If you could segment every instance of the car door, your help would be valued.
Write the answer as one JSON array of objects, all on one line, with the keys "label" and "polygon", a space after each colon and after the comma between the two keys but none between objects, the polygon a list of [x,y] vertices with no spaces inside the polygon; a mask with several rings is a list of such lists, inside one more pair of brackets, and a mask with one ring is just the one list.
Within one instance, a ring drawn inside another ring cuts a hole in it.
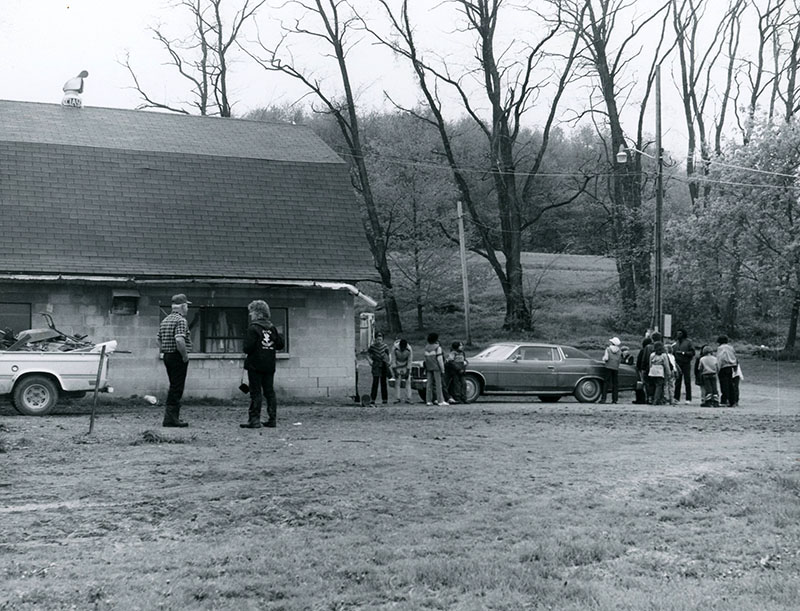
[{"label": "car door", "polygon": [[593,377],[601,376],[600,371],[602,364],[594,361],[585,353],[572,347],[562,345],[562,349],[564,358],[560,363],[558,367],[558,388],[567,392],[572,392],[579,380],[588,376]]},{"label": "car door", "polygon": [[557,379],[557,372],[554,360],[556,355],[552,347],[546,346],[523,346],[519,347],[503,362],[498,384],[502,389],[510,391],[544,391],[551,390],[555,387]]}]

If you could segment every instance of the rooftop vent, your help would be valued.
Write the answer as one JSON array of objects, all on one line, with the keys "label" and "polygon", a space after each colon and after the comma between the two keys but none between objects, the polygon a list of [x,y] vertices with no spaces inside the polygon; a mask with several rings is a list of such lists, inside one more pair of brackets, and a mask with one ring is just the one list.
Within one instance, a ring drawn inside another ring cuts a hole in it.
[{"label": "rooftop vent", "polygon": [[78,108],[82,108],[82,99],[81,95],[84,88],[84,79],[89,76],[87,71],[83,70],[75,77],[68,80],[63,87],[64,95],[61,102],[63,106]]}]

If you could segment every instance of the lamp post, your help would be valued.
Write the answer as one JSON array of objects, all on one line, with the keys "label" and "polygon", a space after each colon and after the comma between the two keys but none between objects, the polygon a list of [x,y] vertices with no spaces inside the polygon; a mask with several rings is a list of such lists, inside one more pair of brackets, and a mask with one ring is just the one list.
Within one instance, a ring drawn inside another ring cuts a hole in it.
[{"label": "lamp post", "polygon": [[656,65],[655,79],[656,121],[656,148],[657,154],[654,156],[634,148],[620,148],[616,155],[616,161],[621,164],[627,163],[629,159],[628,154],[632,152],[638,153],[657,161],[656,188],[656,199],[654,229],[654,267],[653,290],[653,307],[651,325],[653,329],[663,332],[664,317],[663,312],[663,223],[662,219],[663,199],[663,152],[661,138],[661,104],[660,65]]}]

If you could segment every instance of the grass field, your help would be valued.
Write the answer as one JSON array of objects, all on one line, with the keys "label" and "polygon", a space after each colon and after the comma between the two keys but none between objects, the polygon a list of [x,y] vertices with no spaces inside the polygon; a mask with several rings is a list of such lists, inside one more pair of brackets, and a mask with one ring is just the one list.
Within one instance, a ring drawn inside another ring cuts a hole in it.
[{"label": "grass field", "polygon": [[187,404],[182,412],[192,427],[181,430],[159,428],[161,409],[138,402],[102,400],[94,434],[88,437],[88,403],[78,403],[67,412],[44,418],[17,417],[7,405],[0,408],[0,609],[224,609],[317,610],[372,609],[739,610],[796,610],[800,595],[800,365],[746,359],[740,409],[708,409],[692,406],[588,405],[565,400],[552,405],[513,399],[442,408],[419,405],[360,408],[348,402],[280,406],[278,429],[242,430],[245,404]]},{"label": "grass field", "polygon": [[[573,345],[586,349],[602,349],[611,335],[619,337],[632,348],[638,348],[650,322],[650,305],[641,306],[637,319],[622,317],[618,279],[614,260],[608,257],[551,253],[523,253],[521,258],[524,272],[524,293],[530,309],[534,328],[532,332],[506,332],[503,328],[506,304],[499,281],[486,259],[473,254],[468,255],[471,336],[475,346],[483,346],[498,339],[535,340]],[[398,288],[405,336],[416,346],[422,346],[427,332],[436,330],[447,345],[454,339],[465,340],[462,282],[459,259],[454,253],[442,267],[451,273],[438,273],[426,298],[424,329],[417,329],[416,311],[408,289]],[[775,348],[783,346],[788,325],[786,318],[769,322],[759,321],[760,337],[751,337],[744,334],[734,339],[734,343],[743,354],[764,342]],[[689,327],[689,335],[697,344],[714,343],[723,329],[711,328],[702,333]],[[678,317],[672,317],[672,331],[686,325]],[[376,320],[380,329],[387,325],[380,310]],[[378,294],[373,285],[363,287],[366,293]],[[670,292],[663,296],[668,307]],[[649,295],[641,298],[647,303]]]},{"label": "grass field", "polygon": [[[578,338],[605,337],[610,330],[608,321],[619,308],[616,268],[613,259],[597,256],[538,253],[522,253],[525,293],[531,307],[536,339],[573,342]],[[499,281],[486,260],[471,253],[468,260],[471,312],[471,333],[474,341],[482,343],[505,336],[502,328],[505,312],[505,302]],[[463,338],[464,329],[462,281],[458,256],[453,255],[443,267],[452,271],[448,274],[438,274],[427,298],[433,304],[447,307],[449,312],[445,314],[430,306],[426,308],[425,321],[426,330],[438,330],[443,336]],[[416,312],[411,302],[402,298],[411,295],[410,289],[402,289],[402,278],[398,278],[400,303],[408,308],[402,312],[406,335],[411,339],[423,338],[424,334],[416,330]],[[646,329],[636,327],[627,331],[633,336],[640,337]],[[365,292],[374,291],[374,286],[364,286]],[[385,325],[379,314],[378,325]]]}]

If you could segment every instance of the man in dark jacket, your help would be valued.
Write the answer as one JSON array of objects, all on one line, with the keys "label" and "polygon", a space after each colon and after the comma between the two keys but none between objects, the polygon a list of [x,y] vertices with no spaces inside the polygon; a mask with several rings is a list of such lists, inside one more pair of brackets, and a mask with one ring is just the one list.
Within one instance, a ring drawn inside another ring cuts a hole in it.
[{"label": "man in dark jacket", "polygon": [[266,398],[268,419],[263,426],[275,428],[277,411],[276,398],[274,390],[274,377],[276,365],[276,351],[284,349],[285,343],[277,328],[271,323],[269,306],[262,300],[254,300],[248,306],[250,322],[244,341],[244,351],[247,355],[244,366],[248,373],[248,383],[251,400],[248,415],[248,422],[240,425],[243,428],[257,429],[263,427],[260,419],[263,398]]},{"label": "man in dark jacket", "polygon": [[695,350],[692,343],[684,329],[679,329],[676,334],[676,341],[673,347],[673,353],[675,357],[677,368],[677,372],[674,391],[675,400],[679,402],[681,397],[681,382],[685,387],[685,396],[687,405],[692,401],[691,366],[691,362],[695,355]]},{"label": "man in dark jacket", "polygon": [[641,382],[641,389],[637,388],[635,395],[636,399],[633,403],[642,404],[646,404],[648,396],[647,393],[647,384],[649,364],[649,360],[645,358],[647,349],[652,343],[651,337],[645,337],[642,342],[642,349],[638,352],[636,360],[636,366],[640,382]]}]

